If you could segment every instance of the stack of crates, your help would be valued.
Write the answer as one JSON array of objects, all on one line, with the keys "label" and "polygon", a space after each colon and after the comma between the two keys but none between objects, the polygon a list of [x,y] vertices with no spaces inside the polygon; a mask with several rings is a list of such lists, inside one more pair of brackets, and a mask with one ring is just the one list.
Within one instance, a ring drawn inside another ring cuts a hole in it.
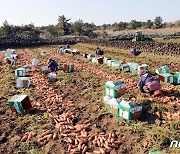
[{"label": "stack of crates", "polygon": [[26,69],[22,67],[18,68],[15,70],[15,76],[20,77],[25,77],[27,74]]},{"label": "stack of crates", "polygon": [[120,97],[125,93],[125,84],[123,82],[117,81],[107,81],[105,84],[105,93],[104,100],[105,106],[109,112],[113,114],[114,116],[118,116],[119,112],[118,106],[120,101]]},{"label": "stack of crates", "polygon": [[74,71],[74,64],[63,64],[63,71],[69,73]]},{"label": "stack of crates", "polygon": [[158,75],[158,77],[160,81],[168,83],[173,83],[173,79],[174,77],[173,76],[170,72],[168,67],[167,66],[163,66],[161,67],[155,70],[157,71],[155,71]]},{"label": "stack of crates", "polygon": [[83,56],[85,58],[87,58],[88,54],[86,53],[84,53]]},{"label": "stack of crates", "polygon": [[48,66],[42,66],[42,68],[41,69],[44,74],[48,74],[49,73],[49,69]]},{"label": "stack of crates", "polygon": [[48,54],[44,51],[42,51],[41,56],[44,57]]},{"label": "stack of crates", "polygon": [[92,61],[92,58],[95,58],[95,55],[89,54],[88,53],[87,58]]},{"label": "stack of crates", "polygon": [[175,72],[173,76],[173,82],[176,84],[180,84],[180,72]]},{"label": "stack of crates", "polygon": [[114,60],[108,59],[106,63],[108,66],[112,66],[112,62],[116,61]]},{"label": "stack of crates", "polygon": [[120,117],[127,120],[137,119],[140,118],[142,109],[142,106],[136,104],[136,103],[124,100],[122,100],[119,104],[119,117]]},{"label": "stack of crates", "polygon": [[103,64],[104,60],[103,62],[103,57],[97,57],[97,63],[99,64]]},{"label": "stack of crates", "polygon": [[17,76],[18,77],[16,83],[17,88],[29,88],[30,86],[30,79],[31,78],[27,77],[27,73],[32,69],[27,65],[24,66],[19,68],[18,67],[15,71],[15,76]]},{"label": "stack of crates", "polygon": [[138,73],[139,75],[140,71],[144,70],[148,71],[148,65],[147,64],[143,64],[139,66],[138,67]]},{"label": "stack of crates", "polygon": [[130,62],[128,63],[130,68],[130,72],[132,72],[134,74],[138,74],[138,70],[139,64],[132,62]]},{"label": "stack of crates", "polygon": [[29,97],[26,95],[15,95],[10,99],[8,101],[8,105],[9,105],[12,112],[16,112],[20,114],[24,114],[32,109],[32,107]]},{"label": "stack of crates", "polygon": [[125,61],[121,61],[120,64],[120,70],[124,71],[125,72],[129,72],[130,71],[130,67],[128,63]]},{"label": "stack of crates", "polygon": [[57,76],[56,73],[52,72],[48,74],[48,81],[53,82],[55,82],[57,80]]},{"label": "stack of crates", "polygon": [[62,48],[61,48],[56,52],[59,54],[63,54],[64,53],[64,49]]},{"label": "stack of crates", "polygon": [[97,63],[97,57],[92,57],[91,60],[93,63]]},{"label": "stack of crates", "polygon": [[112,82],[114,81],[107,81],[105,84],[105,92],[104,101],[105,107],[109,112],[115,116],[120,117],[127,120],[137,119],[141,116],[142,106],[141,106],[136,103],[130,101],[126,101],[126,100],[122,98],[124,93],[125,93],[125,84],[122,82],[118,81]]},{"label": "stack of crates", "polygon": [[92,60],[92,62],[100,64],[103,64],[103,57],[94,57],[90,60]]},{"label": "stack of crates", "polygon": [[28,65],[24,65],[23,68],[27,71],[25,72],[30,72],[31,71],[31,67]]},{"label": "stack of crates", "polygon": [[110,61],[111,59],[112,58],[104,57],[104,64],[109,64],[107,63],[109,59]]},{"label": "stack of crates", "polygon": [[65,54],[66,53],[70,53],[71,55],[72,51],[71,49],[64,49]]},{"label": "stack of crates", "polygon": [[107,60],[107,62],[106,62],[108,66],[117,67],[121,66],[120,65],[120,62],[115,60]]},{"label": "stack of crates", "polygon": [[4,60],[4,62],[11,65],[15,65],[16,64],[16,60],[12,59],[9,57],[5,57]]},{"label": "stack of crates", "polygon": [[120,62],[115,60],[115,62],[114,60],[111,64],[112,67],[119,67],[120,66]]},{"label": "stack of crates", "polygon": [[17,88],[29,88],[30,86],[30,78],[28,77],[18,77],[17,82]]}]

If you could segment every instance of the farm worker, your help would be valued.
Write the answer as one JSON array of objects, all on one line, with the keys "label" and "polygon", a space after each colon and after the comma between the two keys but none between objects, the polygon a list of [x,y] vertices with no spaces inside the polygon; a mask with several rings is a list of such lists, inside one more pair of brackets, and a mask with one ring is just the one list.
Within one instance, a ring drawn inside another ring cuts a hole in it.
[{"label": "farm worker", "polygon": [[50,68],[52,72],[56,72],[58,69],[58,64],[54,59],[50,58],[48,60],[48,68]]},{"label": "farm worker", "polygon": [[59,46],[59,48],[57,52],[58,53],[62,53],[64,49],[62,46]]},{"label": "farm worker", "polygon": [[98,47],[97,46],[96,55],[103,55],[105,53]]},{"label": "farm worker", "polygon": [[154,79],[151,73],[145,70],[141,70],[139,76],[139,80],[138,85],[141,92],[152,93],[153,93],[157,90],[160,90],[160,85],[158,81]]},{"label": "farm worker", "polygon": [[69,44],[66,44],[65,49],[69,49],[70,48]]},{"label": "farm worker", "polygon": [[131,48],[131,50],[130,50],[133,55],[137,55],[137,51],[136,48]]}]

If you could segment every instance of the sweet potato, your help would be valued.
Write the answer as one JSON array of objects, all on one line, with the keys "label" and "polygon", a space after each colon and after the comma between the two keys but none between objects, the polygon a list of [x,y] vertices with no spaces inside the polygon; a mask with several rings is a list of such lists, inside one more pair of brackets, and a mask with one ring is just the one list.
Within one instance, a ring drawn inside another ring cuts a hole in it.
[{"label": "sweet potato", "polygon": [[104,144],[104,148],[109,149],[107,150],[112,149],[106,144]]},{"label": "sweet potato", "polygon": [[85,153],[87,151],[88,147],[86,146],[84,146],[82,153]]},{"label": "sweet potato", "polygon": [[32,137],[35,137],[37,134],[33,132],[32,133]]},{"label": "sweet potato", "polygon": [[101,154],[101,152],[99,151],[95,151],[94,149],[93,153],[96,154]]},{"label": "sweet potato", "polygon": [[49,130],[41,134],[41,137],[43,137],[50,134],[52,132]]},{"label": "sweet potato", "polygon": [[67,129],[66,131],[65,129],[63,133],[66,134],[71,132],[71,130]]},{"label": "sweet potato", "polygon": [[113,139],[115,136],[115,134],[113,132],[112,135]]},{"label": "sweet potato", "polygon": [[113,148],[116,148],[117,150],[118,146],[118,145],[113,143],[113,144],[108,145]]},{"label": "sweet potato", "polygon": [[71,143],[68,147],[68,151],[69,153],[72,148],[72,145]]},{"label": "sweet potato", "polygon": [[54,133],[53,136],[53,140],[56,140],[57,138],[57,133]]},{"label": "sweet potato", "polygon": [[116,141],[113,143],[117,144],[121,144],[123,142],[119,141]]},{"label": "sweet potato", "polygon": [[31,139],[32,135],[32,133],[29,133],[28,136],[27,141],[29,141]]},{"label": "sweet potato", "polygon": [[69,135],[67,134],[60,134],[64,137],[67,137]]},{"label": "sweet potato", "polygon": [[53,134],[50,134],[45,136],[44,137],[48,136],[47,137],[47,139],[51,139],[53,136]]},{"label": "sweet potato", "polygon": [[109,142],[114,143],[114,138],[111,138],[111,141]]},{"label": "sweet potato", "polygon": [[91,141],[93,138],[94,136],[95,138],[95,134],[91,135],[88,139],[88,141]]},{"label": "sweet potato", "polygon": [[101,147],[100,150],[101,154],[105,154],[105,152]]},{"label": "sweet potato", "polygon": [[78,148],[74,148],[74,149],[69,150],[73,153],[71,154],[74,154],[80,150]]},{"label": "sweet potato", "polygon": [[24,135],[21,140],[21,142],[25,142],[28,138],[28,135]]},{"label": "sweet potato", "polygon": [[90,120],[87,120],[82,123],[85,124],[86,124],[90,122]]},{"label": "sweet potato", "polygon": [[68,137],[67,140],[68,138],[68,142],[72,144],[72,142],[73,142],[71,138]]}]

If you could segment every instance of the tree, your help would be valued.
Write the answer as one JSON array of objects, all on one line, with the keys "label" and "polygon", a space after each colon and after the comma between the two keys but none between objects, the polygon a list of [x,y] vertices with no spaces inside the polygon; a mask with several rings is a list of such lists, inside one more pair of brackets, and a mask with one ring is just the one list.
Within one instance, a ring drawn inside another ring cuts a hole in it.
[{"label": "tree", "polygon": [[155,18],[154,21],[154,28],[159,29],[160,27],[161,29],[163,25],[162,21],[163,21],[161,17],[159,16]]},{"label": "tree", "polygon": [[11,27],[7,21],[6,19],[5,22],[4,22],[2,27],[1,27],[3,35],[10,35],[12,31],[12,25]]},{"label": "tree", "polygon": [[83,21],[79,19],[80,20],[78,20],[72,24],[72,28],[73,32],[75,35],[79,35],[79,36],[83,34],[83,28],[84,22]]},{"label": "tree", "polygon": [[180,27],[180,20],[178,20],[174,23],[176,27]]},{"label": "tree", "polygon": [[145,24],[145,28],[151,28],[153,26],[153,22],[151,20],[147,20],[147,22]]},{"label": "tree", "polygon": [[46,33],[47,33],[51,36],[53,36],[57,35],[57,32],[54,25],[48,25],[48,27],[47,25],[45,29]]},{"label": "tree", "polygon": [[83,28],[83,35],[91,37],[96,37],[97,35],[93,32],[95,29],[95,28],[94,24],[90,23],[92,24],[86,23],[84,23]]},{"label": "tree", "polygon": [[135,20],[131,20],[131,22],[129,23],[127,28],[130,29],[136,29],[138,26],[138,22]]},{"label": "tree", "polygon": [[61,16],[59,16],[58,19],[58,25],[57,23],[56,27],[58,34],[62,35],[66,35],[70,34],[70,24],[68,22],[72,19],[65,19],[67,18],[63,15]]}]

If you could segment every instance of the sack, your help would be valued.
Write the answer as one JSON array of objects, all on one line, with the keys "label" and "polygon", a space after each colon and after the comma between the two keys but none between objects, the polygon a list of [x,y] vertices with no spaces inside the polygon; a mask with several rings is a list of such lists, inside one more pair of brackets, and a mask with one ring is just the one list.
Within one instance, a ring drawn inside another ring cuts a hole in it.
[{"label": "sack", "polygon": [[155,80],[151,82],[146,85],[149,89],[151,91],[159,90],[160,88],[159,82]]},{"label": "sack", "polygon": [[49,78],[53,78],[56,79],[57,78],[56,73],[49,73],[48,76]]},{"label": "sack", "polygon": [[35,66],[37,66],[39,61],[37,60],[39,59],[34,58],[32,61],[32,65]]}]

